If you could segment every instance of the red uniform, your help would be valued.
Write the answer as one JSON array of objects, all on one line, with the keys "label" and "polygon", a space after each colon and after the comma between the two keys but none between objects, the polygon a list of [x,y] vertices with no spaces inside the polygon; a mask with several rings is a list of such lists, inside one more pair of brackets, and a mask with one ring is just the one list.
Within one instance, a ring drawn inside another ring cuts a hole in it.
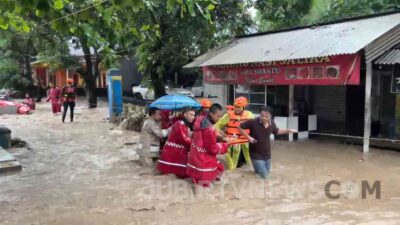
[{"label": "red uniform", "polygon": [[172,111],[170,110],[161,110],[160,117],[161,115],[161,125],[162,129],[167,129],[171,127],[173,125],[178,121],[182,120],[183,119],[183,115],[181,114],[175,115],[177,116],[170,117],[170,115]]},{"label": "red uniform", "polygon": [[48,101],[50,101],[52,105],[52,109],[53,113],[56,113],[61,112],[61,108],[60,101],[61,90],[57,87],[56,87],[49,89],[49,96],[47,100]]},{"label": "red uniform", "polygon": [[173,125],[173,124],[169,116],[171,111],[172,110],[162,110],[160,111],[161,121],[161,128],[163,129],[167,129]]},{"label": "red uniform", "polygon": [[166,143],[165,144],[160,156],[158,163],[158,170],[163,174],[174,174],[180,177],[186,177],[186,171],[188,155],[191,143],[190,130],[182,120],[175,123],[172,127],[171,132]]},{"label": "red uniform", "polygon": [[75,102],[77,94],[76,89],[75,87],[71,86],[66,86],[62,89],[61,94],[61,98],[63,105],[64,110],[62,116],[62,122],[64,122],[68,108],[70,108],[70,121],[73,122],[74,114]]},{"label": "red uniform", "polygon": [[76,88],[71,86],[64,86],[61,92],[62,100],[63,103],[68,102],[68,103],[73,102],[75,102],[77,94],[76,92]]},{"label": "red uniform", "polygon": [[217,137],[214,129],[212,124],[209,120],[207,116],[200,116],[196,120],[194,125],[192,143],[188,157],[187,170],[186,172],[188,176],[192,177],[195,183],[201,183],[206,186],[220,176],[224,170],[223,166],[217,159],[217,154],[225,154],[227,151],[228,143],[217,143]]},{"label": "red uniform", "polygon": [[32,97],[28,97],[22,102],[26,105],[30,107],[29,108],[32,110],[35,110],[36,104],[33,98]]},{"label": "red uniform", "polygon": [[171,120],[172,124],[174,124],[179,121],[184,119],[183,115],[184,114],[180,113],[179,114],[172,117]]}]

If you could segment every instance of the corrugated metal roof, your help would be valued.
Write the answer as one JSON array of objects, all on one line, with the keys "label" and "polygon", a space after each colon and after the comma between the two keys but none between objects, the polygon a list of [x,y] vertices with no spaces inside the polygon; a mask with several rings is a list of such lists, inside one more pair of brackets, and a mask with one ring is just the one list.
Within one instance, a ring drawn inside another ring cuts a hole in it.
[{"label": "corrugated metal roof", "polygon": [[212,51],[199,57],[193,62],[184,67],[190,67],[244,63],[274,61],[325,56],[348,54],[352,54],[356,53],[375,40],[390,30],[400,25],[400,13],[393,13],[395,14],[384,15],[376,17],[372,17],[349,21],[286,31],[239,38],[232,41],[231,43],[216,51]]},{"label": "corrugated metal roof", "polygon": [[394,49],[390,50],[380,57],[375,61],[375,64],[388,65],[400,64],[400,49]]}]

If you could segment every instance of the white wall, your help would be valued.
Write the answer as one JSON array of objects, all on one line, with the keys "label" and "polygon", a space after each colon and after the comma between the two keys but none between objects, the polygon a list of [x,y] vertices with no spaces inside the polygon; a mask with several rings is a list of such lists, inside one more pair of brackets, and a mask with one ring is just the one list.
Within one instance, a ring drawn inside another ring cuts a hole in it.
[{"label": "white wall", "polygon": [[213,98],[209,98],[215,103],[218,103],[224,106],[226,105],[227,97],[227,85],[223,84],[212,84],[204,83],[204,97],[213,96]]}]

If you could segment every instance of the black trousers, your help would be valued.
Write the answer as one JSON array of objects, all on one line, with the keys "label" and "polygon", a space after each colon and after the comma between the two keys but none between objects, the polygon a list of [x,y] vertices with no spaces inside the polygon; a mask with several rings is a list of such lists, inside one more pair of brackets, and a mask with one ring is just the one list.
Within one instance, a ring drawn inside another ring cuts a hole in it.
[{"label": "black trousers", "polygon": [[238,161],[237,168],[239,168],[246,164],[246,161],[242,150],[241,149]]},{"label": "black trousers", "polygon": [[69,106],[70,110],[70,121],[73,122],[74,112],[75,102],[63,102],[63,109],[62,122],[66,121],[65,120],[66,114]]}]

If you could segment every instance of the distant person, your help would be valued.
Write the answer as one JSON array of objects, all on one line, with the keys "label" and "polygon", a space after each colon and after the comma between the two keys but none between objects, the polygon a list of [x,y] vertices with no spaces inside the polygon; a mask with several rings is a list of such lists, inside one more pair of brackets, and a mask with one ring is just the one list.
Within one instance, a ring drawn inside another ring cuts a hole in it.
[{"label": "distant person", "polygon": [[[248,139],[249,143],[250,151],[250,155],[255,173],[264,179],[267,178],[270,172],[271,162],[271,145],[270,136],[271,134],[278,135],[293,133],[298,131],[294,129],[279,129],[276,125],[272,119],[272,109],[267,106],[262,108],[258,117],[254,119],[250,119],[240,124],[239,129],[242,135]],[[249,129],[249,132],[244,131]]]},{"label": "distant person", "polygon": [[159,161],[158,162],[158,170],[163,174],[174,174],[178,177],[182,178],[186,177],[186,168],[188,158],[188,154],[192,141],[192,134],[193,124],[196,115],[195,110],[191,108],[187,108],[182,112],[183,118],[175,123],[171,128],[170,133],[163,149],[161,152]]},{"label": "distant person", "polygon": [[[161,124],[161,129],[167,129],[171,127],[174,124],[171,119],[171,115],[172,111],[170,110],[160,110],[160,114],[161,118],[160,120]],[[167,137],[163,137],[165,138],[160,138],[160,149],[163,149],[164,145],[167,140]]]},{"label": "distant person", "polygon": [[48,97],[46,101],[49,102],[50,100],[52,107],[52,111],[54,115],[58,115],[57,114],[62,111],[61,110],[60,100],[61,90],[56,86],[53,84],[51,83],[49,84],[50,88],[48,92]]},{"label": "distant person", "polygon": [[34,99],[31,94],[27,93],[26,92],[25,98],[23,102],[25,105],[30,106],[28,107],[32,110],[35,110],[36,106],[35,100]]},{"label": "distant person", "polygon": [[42,96],[42,90],[43,92],[42,88],[43,90],[42,82],[40,78],[38,78],[37,81],[37,97],[36,102],[41,102]]},{"label": "distant person", "polygon": [[73,122],[74,116],[74,112],[75,104],[77,97],[77,91],[75,87],[73,85],[73,79],[68,79],[67,81],[67,85],[62,88],[61,95],[62,98],[61,99],[63,103],[63,107],[62,122],[64,123],[68,108],[70,109],[70,122]]}]

